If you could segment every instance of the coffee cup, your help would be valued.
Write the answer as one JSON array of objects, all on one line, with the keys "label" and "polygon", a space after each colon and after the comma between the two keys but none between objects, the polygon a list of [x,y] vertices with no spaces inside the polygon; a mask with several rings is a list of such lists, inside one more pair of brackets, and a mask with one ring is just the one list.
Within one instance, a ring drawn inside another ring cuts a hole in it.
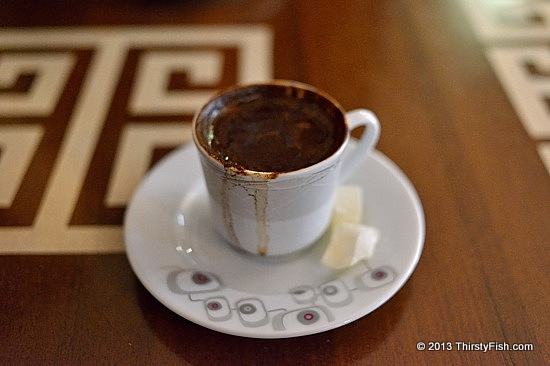
[{"label": "coffee cup", "polygon": [[[380,135],[380,127],[377,117],[370,110],[358,109],[346,113],[332,97],[312,86],[293,81],[275,80],[270,82],[235,86],[216,93],[195,115],[193,121],[193,140],[197,148],[209,196],[213,226],[230,244],[242,251],[261,256],[284,256],[304,250],[316,242],[329,227],[336,189],[355,169],[374,147]],[[365,130],[357,142],[350,145],[351,130],[364,125]]]}]

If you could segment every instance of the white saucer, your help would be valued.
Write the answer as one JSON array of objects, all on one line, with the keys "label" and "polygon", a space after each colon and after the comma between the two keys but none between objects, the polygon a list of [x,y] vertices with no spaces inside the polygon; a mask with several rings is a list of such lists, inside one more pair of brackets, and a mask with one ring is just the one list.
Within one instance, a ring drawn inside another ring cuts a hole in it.
[{"label": "white saucer", "polygon": [[374,151],[346,184],[360,185],[363,189],[365,203],[366,223],[380,229],[380,238],[373,257],[346,270],[335,272],[322,265],[320,259],[327,241],[327,235],[305,252],[284,260],[267,259],[241,253],[235,250],[215,233],[211,226],[207,195],[198,158],[193,145],[189,144],[173,152],[153,168],[137,190],[126,211],[124,234],[127,254],[134,272],[149,292],[170,309],[188,320],[217,331],[235,335],[258,338],[282,338],[306,335],[326,331],[349,323],[371,312],[389,300],[407,281],[417,264],[422,251],[425,232],[424,216],[420,200],[408,179],[395,164],[380,152]]}]

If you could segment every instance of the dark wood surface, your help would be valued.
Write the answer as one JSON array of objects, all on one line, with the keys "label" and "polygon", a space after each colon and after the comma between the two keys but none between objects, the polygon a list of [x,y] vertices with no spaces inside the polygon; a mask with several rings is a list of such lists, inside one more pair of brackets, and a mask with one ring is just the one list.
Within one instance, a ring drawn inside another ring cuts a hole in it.
[{"label": "dark wood surface", "polygon": [[[548,280],[550,233],[550,177],[537,151],[538,141],[527,133],[486,56],[486,46],[478,38],[457,0],[273,1],[183,1],[123,0],[74,2],[57,0],[49,1],[9,1],[0,5],[0,25],[3,29],[48,26],[78,26],[240,24],[265,24],[273,30],[273,77],[307,81],[329,92],[347,109],[368,107],[377,113],[383,128],[378,148],[400,166],[416,187],[426,214],[426,239],[422,257],[412,277],[392,299],[369,315],[343,327],[323,333],[291,339],[266,340],[237,337],[214,332],[181,318],[153,298],[134,276],[124,253],[55,254],[47,255],[12,252],[0,256],[0,365],[94,364],[109,365],[165,364],[320,365],[488,364],[533,365],[549,364]],[[455,342],[533,344],[533,351],[459,351]],[[417,351],[420,342],[453,342],[453,351]]]}]

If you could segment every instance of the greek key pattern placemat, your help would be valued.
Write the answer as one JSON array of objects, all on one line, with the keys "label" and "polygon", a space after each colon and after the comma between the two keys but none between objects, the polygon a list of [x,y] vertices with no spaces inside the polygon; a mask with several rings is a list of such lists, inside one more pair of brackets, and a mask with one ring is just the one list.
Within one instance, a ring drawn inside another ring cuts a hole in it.
[{"label": "greek key pattern placemat", "polygon": [[460,0],[478,39],[484,44],[487,57],[530,137],[534,140],[539,155],[550,174],[550,0],[510,1]]},{"label": "greek key pattern placemat", "polygon": [[236,83],[264,80],[272,78],[272,34],[270,29],[259,25],[237,26],[202,26],[118,27],[0,29],[0,253],[107,253],[123,251],[122,224],[125,207],[143,176],[152,165],[172,149],[190,140],[190,123],[193,113],[216,89]]}]

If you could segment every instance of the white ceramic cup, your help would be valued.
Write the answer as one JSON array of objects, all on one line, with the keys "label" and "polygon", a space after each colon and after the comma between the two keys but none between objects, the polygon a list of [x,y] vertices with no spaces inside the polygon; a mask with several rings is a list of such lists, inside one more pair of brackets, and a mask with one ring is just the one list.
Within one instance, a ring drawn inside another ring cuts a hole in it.
[{"label": "white ceramic cup", "polygon": [[[193,140],[198,150],[210,199],[213,224],[217,231],[232,245],[246,252],[264,256],[283,256],[303,250],[313,244],[322,235],[329,225],[336,188],[352,172],[375,145],[380,135],[380,126],[377,118],[370,110],[358,109],[345,113],[338,103],[325,93],[311,86],[297,82],[277,80],[268,83],[237,86],[218,93],[196,113],[193,122]],[[256,91],[266,89],[271,96],[274,90],[289,91],[298,98],[312,98],[336,112],[337,123],[345,124],[345,136],[342,143],[330,156],[319,162],[297,170],[281,172],[262,172],[226,166],[215,157],[207,143],[210,123],[229,100],[240,97],[252,89]],[[360,126],[367,127],[357,143],[350,146],[350,131]]]}]

